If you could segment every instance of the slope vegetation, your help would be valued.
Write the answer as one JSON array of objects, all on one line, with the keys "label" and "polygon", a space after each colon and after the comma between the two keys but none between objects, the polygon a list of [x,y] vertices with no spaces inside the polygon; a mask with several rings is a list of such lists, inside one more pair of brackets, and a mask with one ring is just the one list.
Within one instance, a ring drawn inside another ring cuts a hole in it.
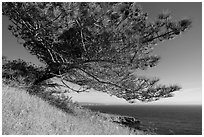
[{"label": "slope vegetation", "polygon": [[115,123],[110,122],[107,118],[103,117],[100,113],[80,108],[76,109],[74,114],[65,112],[60,109],[55,107],[48,102],[41,99],[35,96],[33,96],[27,93],[26,90],[14,87],[11,87],[7,85],[3,84],[2,87],[2,134],[5,135],[89,135],[117,135],[140,134],[144,134],[144,132],[135,130],[133,131],[126,127],[122,127]]}]

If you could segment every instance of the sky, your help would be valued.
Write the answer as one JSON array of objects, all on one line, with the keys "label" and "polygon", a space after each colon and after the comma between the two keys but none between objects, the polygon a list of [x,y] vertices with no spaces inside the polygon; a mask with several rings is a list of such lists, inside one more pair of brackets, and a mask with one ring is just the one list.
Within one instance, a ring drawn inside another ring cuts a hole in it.
[{"label": "sky", "polygon": [[[178,19],[187,18],[191,19],[192,23],[192,27],[181,35],[172,40],[167,41],[160,43],[156,46],[154,50],[154,54],[161,56],[161,60],[157,67],[153,68],[143,71],[136,70],[135,73],[137,75],[149,77],[155,77],[160,78],[160,83],[169,85],[173,84],[177,84],[181,86],[182,90],[175,92],[174,97],[164,99],[160,99],[159,101],[148,103],[148,104],[171,105],[171,104],[200,105],[202,102],[202,3],[200,2],[171,2],[145,2],[140,4],[144,12],[147,12],[150,20],[154,20],[159,13],[166,11],[170,11],[172,15],[173,19],[178,20]],[[6,56],[10,59],[16,59],[20,58],[30,62],[40,64],[35,56],[30,55],[28,51],[24,49],[24,47],[18,43],[16,38],[9,32],[7,28],[9,23],[8,18],[3,16],[2,19],[2,55]],[[79,94],[75,93],[71,93],[68,95],[72,96],[74,101],[83,102],[99,103],[112,104],[128,104],[122,99],[118,99],[115,97],[111,97],[107,94],[98,92],[92,89],[89,93],[83,93]],[[147,103],[136,102],[136,104],[145,104]]]}]

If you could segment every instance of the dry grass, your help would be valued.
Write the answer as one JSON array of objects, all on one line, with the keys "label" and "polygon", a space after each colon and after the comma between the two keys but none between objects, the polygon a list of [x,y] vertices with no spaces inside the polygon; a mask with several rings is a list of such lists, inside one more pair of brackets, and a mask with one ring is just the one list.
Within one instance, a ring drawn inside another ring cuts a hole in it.
[{"label": "dry grass", "polygon": [[79,114],[74,115],[66,113],[55,107],[50,105],[49,103],[35,96],[30,95],[24,90],[8,86],[3,84],[2,91],[2,101],[3,99],[2,106],[2,134],[7,135],[118,135],[141,134],[145,134],[141,131],[133,131],[128,128],[120,126],[114,123],[112,123],[100,116],[101,115],[87,110],[79,109],[75,111]]}]

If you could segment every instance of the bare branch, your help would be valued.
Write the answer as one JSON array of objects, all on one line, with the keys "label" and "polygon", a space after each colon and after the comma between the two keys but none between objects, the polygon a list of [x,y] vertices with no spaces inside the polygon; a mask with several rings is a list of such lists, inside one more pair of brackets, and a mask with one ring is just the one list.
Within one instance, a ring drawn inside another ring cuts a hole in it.
[{"label": "bare branch", "polygon": [[86,53],[86,48],[83,40],[84,38],[83,39],[82,28],[81,31],[81,36],[83,48]]},{"label": "bare branch", "polygon": [[86,50],[85,45],[83,40],[84,40],[82,31],[82,27],[77,18],[76,21],[78,25],[80,28],[80,33],[83,47],[83,48],[86,53]]},{"label": "bare branch", "polygon": [[81,86],[78,90],[72,88],[66,84],[63,80],[63,78],[61,78],[61,82],[69,89],[74,91],[78,93],[82,92],[87,91],[88,88],[84,90],[81,90]]},{"label": "bare branch", "polygon": [[53,56],[50,50],[51,49],[47,49],[51,57],[53,62],[55,63],[54,57]]},{"label": "bare branch", "polygon": [[97,82],[110,85],[123,89],[127,91],[131,91],[131,90],[123,87],[111,82],[105,81],[103,81],[97,78],[97,77],[90,73],[80,68],[77,68],[82,71],[97,81]]},{"label": "bare branch", "polygon": [[37,31],[46,27],[50,24],[57,20],[62,14],[61,12],[56,18],[51,21],[47,23],[42,27],[40,28],[34,30]]},{"label": "bare branch", "polygon": [[148,39],[144,41],[143,40],[143,44],[154,40],[162,37],[169,34],[172,35],[174,34],[174,31],[170,31],[168,32],[163,34],[152,38]]},{"label": "bare branch", "polygon": [[92,60],[88,60],[81,62],[84,64],[85,63],[98,62],[102,62],[111,63],[115,63],[115,61],[114,60],[110,60],[98,59],[94,59]]}]

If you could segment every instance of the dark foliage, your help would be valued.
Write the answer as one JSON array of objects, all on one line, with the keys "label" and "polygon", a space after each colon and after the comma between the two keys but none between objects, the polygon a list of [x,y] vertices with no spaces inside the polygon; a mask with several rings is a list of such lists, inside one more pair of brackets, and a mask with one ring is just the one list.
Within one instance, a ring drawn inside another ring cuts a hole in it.
[{"label": "dark foliage", "polygon": [[[124,99],[131,102],[136,99],[143,101],[152,101],[157,100],[163,97],[171,97],[171,93],[180,89],[178,85],[166,86],[157,84],[158,79],[150,79],[133,75],[133,71],[137,69],[147,70],[150,67],[155,67],[161,58],[151,54],[154,47],[158,42],[171,39],[179,35],[190,27],[191,23],[188,19],[184,19],[177,21],[172,20],[169,14],[160,14],[154,22],[147,21],[148,14],[143,12],[141,8],[135,3],[48,3],[9,3],[2,3],[3,11],[3,15],[8,16],[12,24],[9,28],[15,37],[24,40],[23,46],[30,51],[31,54],[37,56],[39,60],[47,66],[42,71],[40,76],[34,76],[35,80],[32,85],[37,85],[42,82],[53,77],[60,77],[64,80],[89,88],[93,88]],[[35,69],[36,73],[34,75],[38,73],[39,69]],[[30,66],[22,65],[26,68]],[[33,77],[33,75],[28,75],[28,77]]]}]

